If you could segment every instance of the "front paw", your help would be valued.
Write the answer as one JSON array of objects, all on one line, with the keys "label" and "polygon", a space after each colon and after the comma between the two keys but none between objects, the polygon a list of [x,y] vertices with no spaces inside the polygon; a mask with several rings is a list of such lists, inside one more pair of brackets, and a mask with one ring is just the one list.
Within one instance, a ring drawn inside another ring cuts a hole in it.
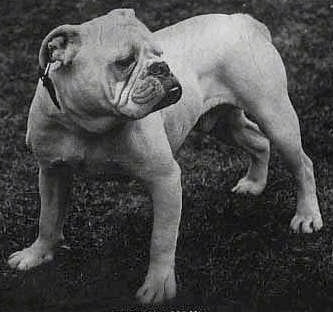
[{"label": "front paw", "polygon": [[176,286],[174,269],[173,267],[165,271],[156,269],[148,273],[145,280],[143,286],[137,291],[136,296],[140,302],[144,304],[153,303],[160,303],[166,300],[170,300],[176,296]]},{"label": "front paw", "polygon": [[21,270],[28,270],[32,268],[47,262],[51,261],[53,258],[53,250],[48,247],[37,241],[29,247],[22,250],[14,253],[10,255],[8,260],[8,264],[11,268]]}]

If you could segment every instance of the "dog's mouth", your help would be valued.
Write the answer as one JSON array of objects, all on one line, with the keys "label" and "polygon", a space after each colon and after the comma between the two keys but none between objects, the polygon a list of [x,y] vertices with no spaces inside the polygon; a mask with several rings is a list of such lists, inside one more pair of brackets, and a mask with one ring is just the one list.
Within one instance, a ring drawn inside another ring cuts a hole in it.
[{"label": "dog's mouth", "polygon": [[143,108],[145,106],[150,106],[153,112],[178,102],[182,95],[182,88],[179,82],[173,74],[169,71],[168,75],[151,75],[147,76],[137,84],[131,96],[132,101],[136,104]]},{"label": "dog's mouth", "polygon": [[164,97],[158,103],[154,105],[154,111],[156,111],[168,106],[172,105],[178,102],[180,99],[182,95],[182,88],[180,84],[177,79],[173,76],[171,76],[167,81],[163,81],[162,84],[164,89],[166,93]]},{"label": "dog's mouth", "polygon": [[[182,87],[180,83],[170,70],[168,66],[165,62],[155,62],[148,67],[125,85],[131,84],[131,88],[126,88],[127,92],[122,94],[123,101],[121,101],[124,105],[118,105],[118,112],[130,119],[139,119],[144,117],[151,113],[159,110],[176,103],[179,101],[182,95]],[[135,80],[135,84],[130,82]]]},{"label": "dog's mouth", "polygon": [[171,88],[168,92],[166,96],[166,99],[169,104],[173,104],[177,103],[180,99],[182,94],[182,88],[180,84],[178,83],[177,85]]}]

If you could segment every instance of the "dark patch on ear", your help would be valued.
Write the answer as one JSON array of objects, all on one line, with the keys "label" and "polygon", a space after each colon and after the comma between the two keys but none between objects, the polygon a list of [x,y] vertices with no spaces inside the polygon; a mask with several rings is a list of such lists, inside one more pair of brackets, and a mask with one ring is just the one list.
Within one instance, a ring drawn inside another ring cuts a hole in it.
[{"label": "dark patch on ear", "polygon": [[78,51],[80,46],[80,37],[79,26],[73,25],[64,25],[58,27],[52,31],[47,35],[43,41],[40,49],[39,58],[40,67],[44,69],[48,63],[59,61],[65,65],[69,64]]},{"label": "dark patch on ear", "polygon": [[53,62],[57,60],[63,60],[65,57],[65,53],[66,43],[67,39],[63,36],[59,36],[54,38],[47,44],[48,51],[48,55],[51,62]]}]

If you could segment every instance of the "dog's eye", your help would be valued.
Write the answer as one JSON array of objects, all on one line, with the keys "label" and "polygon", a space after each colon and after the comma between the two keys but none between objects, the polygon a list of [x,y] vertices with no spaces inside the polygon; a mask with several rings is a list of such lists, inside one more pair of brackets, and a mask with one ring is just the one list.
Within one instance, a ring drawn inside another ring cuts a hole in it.
[{"label": "dog's eye", "polygon": [[120,69],[128,69],[132,64],[133,66],[136,61],[134,54],[132,54],[124,58],[116,60],[115,63],[116,66]]}]

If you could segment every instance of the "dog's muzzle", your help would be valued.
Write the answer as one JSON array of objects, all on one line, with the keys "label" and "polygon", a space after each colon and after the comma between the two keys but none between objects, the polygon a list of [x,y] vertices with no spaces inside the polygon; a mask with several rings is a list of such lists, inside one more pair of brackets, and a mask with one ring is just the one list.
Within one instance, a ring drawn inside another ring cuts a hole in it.
[{"label": "dog's muzzle", "polygon": [[165,107],[169,105],[175,104],[181,98],[182,92],[182,88],[179,82],[171,72],[169,66],[164,62],[155,62],[148,67],[148,73],[153,76],[158,78],[161,82],[166,93],[164,97],[158,104],[154,106],[154,110],[158,110]]},{"label": "dog's muzzle", "polygon": [[170,105],[174,104],[179,101],[182,95],[182,88],[179,82],[176,78],[171,72],[169,66],[164,62],[156,62],[151,64],[148,68],[148,75],[158,78],[162,85],[166,93],[162,100],[154,106],[154,111],[158,110]]}]

